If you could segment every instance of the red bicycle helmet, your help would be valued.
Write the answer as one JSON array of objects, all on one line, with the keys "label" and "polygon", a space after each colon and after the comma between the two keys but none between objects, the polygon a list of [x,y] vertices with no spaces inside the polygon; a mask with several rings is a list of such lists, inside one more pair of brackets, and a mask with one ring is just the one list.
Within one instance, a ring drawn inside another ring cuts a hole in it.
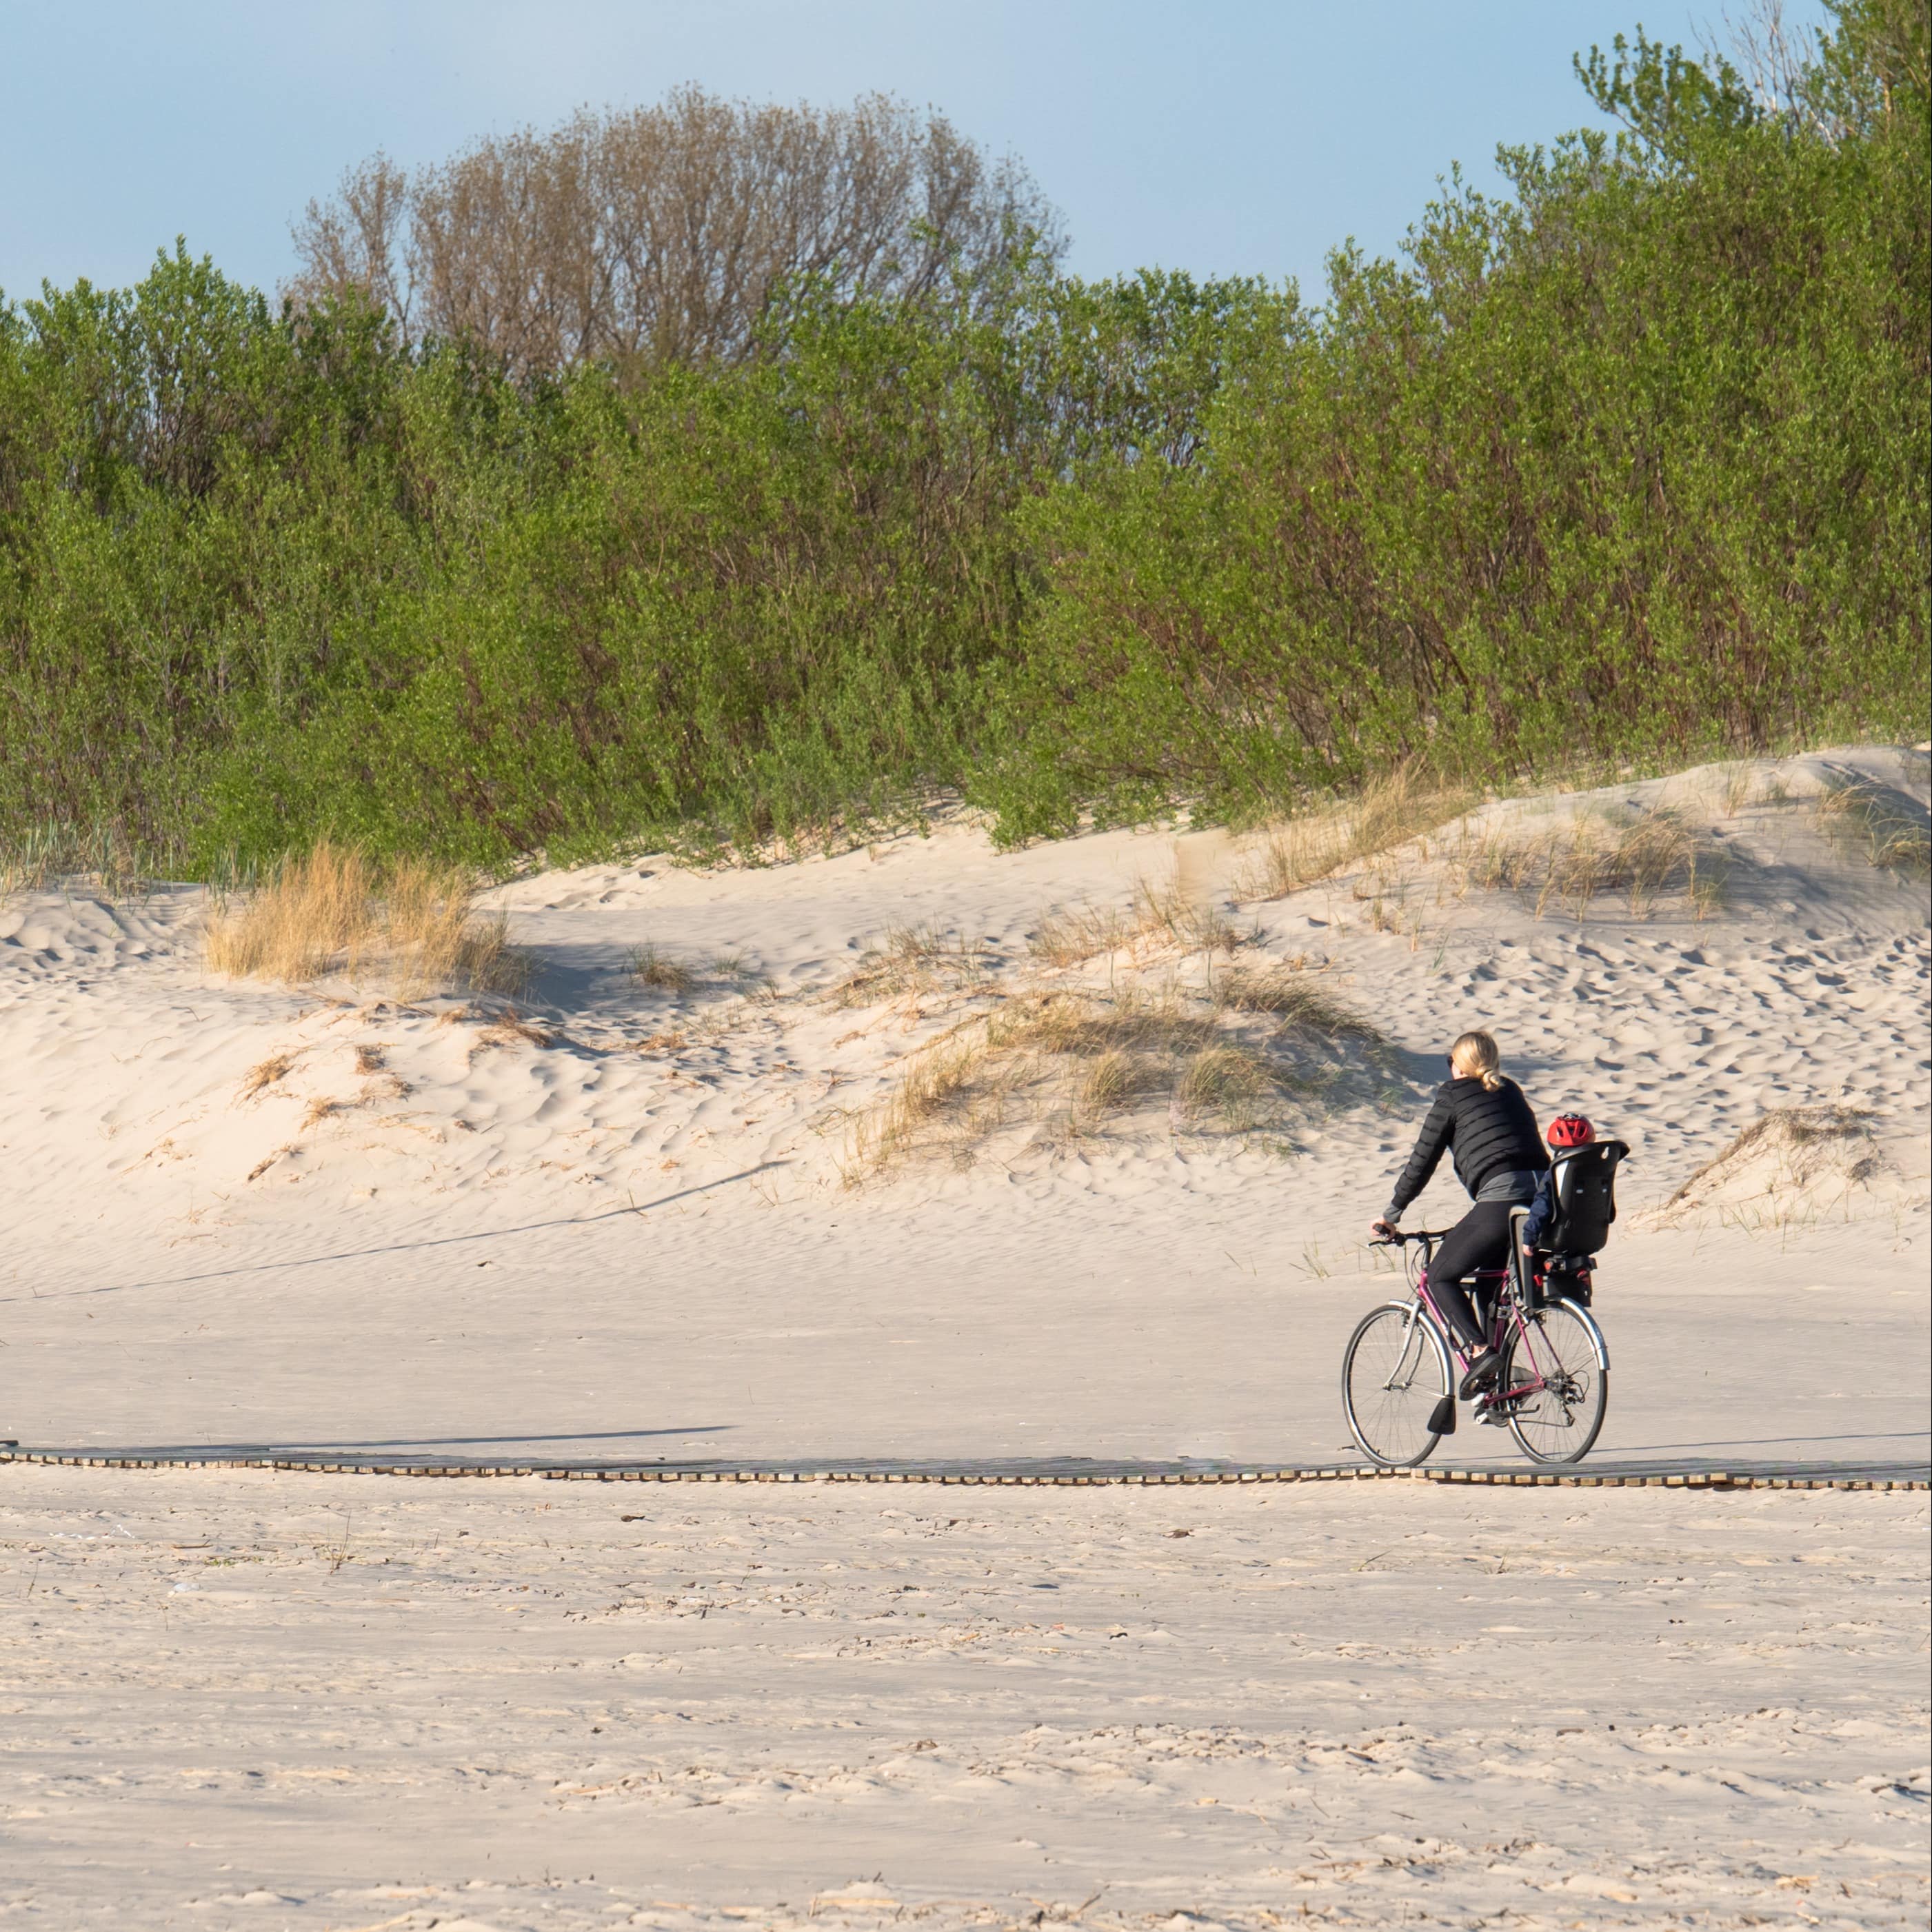
[{"label": "red bicycle helmet", "polygon": [[1579,1114],[1567,1113],[1556,1117],[1550,1124],[1545,1136],[1550,1147],[1562,1149],[1585,1146],[1594,1142],[1595,1131],[1589,1120]]}]

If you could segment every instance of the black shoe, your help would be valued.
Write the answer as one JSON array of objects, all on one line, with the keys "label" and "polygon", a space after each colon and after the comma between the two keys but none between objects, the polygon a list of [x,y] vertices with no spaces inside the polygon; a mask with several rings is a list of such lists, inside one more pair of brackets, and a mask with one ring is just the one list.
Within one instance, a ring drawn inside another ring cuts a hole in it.
[{"label": "black shoe", "polygon": [[1460,1399],[1468,1400],[1488,1388],[1494,1382],[1500,1366],[1500,1355],[1496,1350],[1485,1348],[1474,1358],[1459,1388]]}]

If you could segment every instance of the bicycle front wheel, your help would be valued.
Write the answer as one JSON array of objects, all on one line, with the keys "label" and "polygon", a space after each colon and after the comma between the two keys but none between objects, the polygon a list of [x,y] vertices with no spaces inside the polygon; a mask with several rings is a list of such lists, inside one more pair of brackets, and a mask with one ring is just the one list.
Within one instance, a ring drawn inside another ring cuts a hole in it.
[{"label": "bicycle front wheel", "polygon": [[1357,1327],[1345,1352],[1341,1388],[1346,1418],[1354,1439],[1367,1456],[1384,1467],[1409,1467],[1421,1463],[1433,1450],[1442,1432],[1436,1425],[1445,1414],[1453,1418],[1451,1370],[1448,1352],[1433,1322],[1414,1304],[1390,1303],[1372,1310]]},{"label": "bicycle front wheel", "polygon": [[1508,1426],[1518,1444],[1532,1459],[1546,1464],[1580,1462],[1597,1440],[1606,1408],[1608,1372],[1593,1320],[1574,1304],[1559,1300],[1528,1316],[1507,1342],[1498,1384],[1507,1394]]}]

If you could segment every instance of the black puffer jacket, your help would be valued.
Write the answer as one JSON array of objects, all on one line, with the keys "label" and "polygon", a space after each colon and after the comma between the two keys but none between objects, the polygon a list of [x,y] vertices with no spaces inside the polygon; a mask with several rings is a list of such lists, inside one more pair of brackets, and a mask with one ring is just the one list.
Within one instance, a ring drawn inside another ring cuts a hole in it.
[{"label": "black puffer jacket", "polygon": [[1391,1198],[1388,1216],[1393,1221],[1422,1192],[1434,1174],[1445,1149],[1452,1150],[1455,1173],[1472,1198],[1492,1175],[1516,1171],[1543,1171],[1550,1165],[1533,1113],[1520,1088],[1507,1079],[1493,1092],[1474,1078],[1456,1078],[1441,1085]]}]

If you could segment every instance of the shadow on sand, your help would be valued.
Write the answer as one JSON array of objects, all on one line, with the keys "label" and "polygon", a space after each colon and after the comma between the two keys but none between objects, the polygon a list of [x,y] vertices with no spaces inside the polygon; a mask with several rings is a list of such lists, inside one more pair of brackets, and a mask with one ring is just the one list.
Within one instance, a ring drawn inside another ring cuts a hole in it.
[{"label": "shadow on sand", "polygon": [[389,1243],[323,1255],[273,1260],[149,1280],[1,1298],[0,1301],[61,1300],[194,1283],[259,1274],[274,1273],[393,1254],[416,1252],[474,1242],[500,1240],[523,1234],[564,1227],[584,1226],[640,1215],[790,1164],[785,1160],[775,1160],[650,1201],[586,1216],[564,1217],[466,1233]]}]

